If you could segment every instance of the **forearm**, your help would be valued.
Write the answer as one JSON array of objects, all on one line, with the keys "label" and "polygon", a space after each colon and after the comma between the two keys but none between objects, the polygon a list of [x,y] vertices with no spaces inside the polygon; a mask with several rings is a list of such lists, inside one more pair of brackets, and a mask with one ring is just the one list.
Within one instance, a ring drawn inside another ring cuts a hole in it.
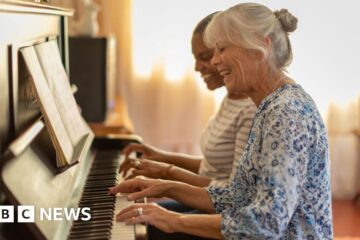
[{"label": "forearm", "polygon": [[163,197],[168,197],[178,201],[183,204],[207,213],[214,213],[214,207],[210,197],[206,189],[199,187],[180,182],[170,181],[167,184],[167,190],[164,191]]},{"label": "forearm", "polygon": [[219,214],[214,215],[196,214],[181,214],[176,221],[173,222],[174,232],[181,232],[189,234],[203,237],[208,238],[220,239],[224,239],[221,233],[221,215]]},{"label": "forearm", "polygon": [[194,156],[185,154],[169,152],[163,152],[162,155],[161,159],[157,159],[160,161],[175,165],[181,168],[183,168],[195,173],[198,173],[200,166],[201,160],[204,159],[200,156]]},{"label": "forearm", "polygon": [[211,179],[207,177],[198,175],[198,174],[192,172],[182,168],[175,166],[171,166],[173,167],[169,167],[164,177],[170,180],[179,181],[193,185],[193,186],[204,187],[208,186],[211,181]]}]

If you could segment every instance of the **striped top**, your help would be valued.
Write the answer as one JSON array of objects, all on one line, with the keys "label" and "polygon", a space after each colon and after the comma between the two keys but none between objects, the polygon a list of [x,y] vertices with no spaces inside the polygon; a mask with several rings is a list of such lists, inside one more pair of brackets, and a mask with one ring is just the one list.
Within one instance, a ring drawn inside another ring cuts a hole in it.
[{"label": "striped top", "polygon": [[200,141],[201,148],[204,158],[200,165],[199,174],[213,179],[209,185],[223,185],[227,183],[232,175],[233,169],[236,169],[237,163],[240,158],[247,143],[248,137],[252,124],[255,113],[257,108],[250,98],[245,99],[231,99],[226,96],[222,102],[219,110],[213,118],[211,118],[203,132]]}]

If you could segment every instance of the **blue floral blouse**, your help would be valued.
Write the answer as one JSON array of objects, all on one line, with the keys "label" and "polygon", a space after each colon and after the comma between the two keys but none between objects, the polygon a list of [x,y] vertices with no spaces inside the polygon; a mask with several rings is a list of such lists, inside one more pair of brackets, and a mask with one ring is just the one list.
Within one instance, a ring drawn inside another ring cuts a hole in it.
[{"label": "blue floral blouse", "polygon": [[326,130],[316,106],[310,96],[297,84],[286,84],[263,100],[257,111],[247,145],[233,180],[227,187],[211,186],[208,190],[216,211],[222,215],[221,230],[225,239],[332,239],[333,235],[331,203],[330,176]]}]

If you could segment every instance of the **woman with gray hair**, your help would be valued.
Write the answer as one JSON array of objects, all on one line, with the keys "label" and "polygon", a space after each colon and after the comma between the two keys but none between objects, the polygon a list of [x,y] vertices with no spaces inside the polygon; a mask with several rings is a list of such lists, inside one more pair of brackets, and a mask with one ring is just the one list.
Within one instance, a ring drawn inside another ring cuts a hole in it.
[{"label": "woman with gray hair", "polygon": [[324,124],[314,102],[301,86],[285,74],[285,68],[292,60],[292,53],[288,34],[296,29],[297,19],[285,9],[273,12],[263,5],[252,3],[241,3],[216,15],[205,31],[204,39],[208,46],[216,49],[212,61],[223,77],[228,91],[246,94],[253,100],[258,107],[248,142],[234,177],[227,186],[211,186],[207,188],[200,188],[177,182],[142,178],[137,178],[123,182],[111,189],[111,193],[130,193],[127,198],[132,200],[144,197],[168,197],[209,214],[199,214],[189,215],[171,212],[153,204],[136,204],[121,211],[117,216],[119,221],[125,221],[129,224],[145,222],[163,231],[152,239],[180,239],[178,234],[188,234],[185,239],[210,238],[243,239],[333,239],[331,204],[330,180],[327,137]]}]

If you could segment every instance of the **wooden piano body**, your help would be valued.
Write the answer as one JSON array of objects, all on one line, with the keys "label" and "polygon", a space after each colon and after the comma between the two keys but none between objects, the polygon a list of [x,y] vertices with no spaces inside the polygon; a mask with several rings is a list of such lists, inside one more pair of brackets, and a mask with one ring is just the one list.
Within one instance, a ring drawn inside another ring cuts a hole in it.
[{"label": "wooden piano body", "polygon": [[[20,48],[46,41],[55,39],[58,43],[60,52],[65,69],[69,72],[68,62],[67,19],[73,14],[72,10],[64,9],[28,2],[12,0],[0,0],[0,91],[0,131],[1,197],[2,201],[0,205],[4,205],[4,201],[11,205],[30,205],[43,208],[68,208],[77,207],[89,172],[98,149],[120,149],[130,142],[136,142],[141,140],[135,136],[126,136],[96,139],[90,132],[80,163],[61,173],[57,173],[54,164],[55,150],[51,143],[46,127],[41,119],[41,113],[33,95],[29,89],[29,77],[23,61],[19,53]],[[6,223],[0,223],[0,239],[17,239],[25,229],[31,229],[26,234],[26,239],[66,239],[72,226],[72,221],[41,221],[35,213],[35,222],[23,224],[19,223],[10,224]],[[9,237],[5,230],[11,225],[12,230]]]}]

